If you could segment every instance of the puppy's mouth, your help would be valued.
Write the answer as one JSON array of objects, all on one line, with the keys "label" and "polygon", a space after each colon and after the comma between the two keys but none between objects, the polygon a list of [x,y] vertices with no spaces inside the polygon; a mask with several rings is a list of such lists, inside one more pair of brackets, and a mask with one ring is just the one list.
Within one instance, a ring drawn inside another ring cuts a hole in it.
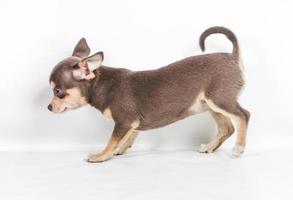
[{"label": "puppy's mouth", "polygon": [[59,114],[64,113],[71,110],[74,110],[80,107],[80,106],[74,104],[60,105],[59,105],[49,104],[52,105],[49,109],[49,105],[48,108],[49,110],[54,113]]},{"label": "puppy's mouth", "polygon": [[58,113],[62,113],[72,110],[74,110],[80,107],[76,106],[73,106],[71,107],[66,107],[61,111]]},{"label": "puppy's mouth", "polygon": [[66,106],[64,109],[56,111],[54,110],[51,111],[56,114],[60,114],[65,112],[71,109],[67,108]]}]

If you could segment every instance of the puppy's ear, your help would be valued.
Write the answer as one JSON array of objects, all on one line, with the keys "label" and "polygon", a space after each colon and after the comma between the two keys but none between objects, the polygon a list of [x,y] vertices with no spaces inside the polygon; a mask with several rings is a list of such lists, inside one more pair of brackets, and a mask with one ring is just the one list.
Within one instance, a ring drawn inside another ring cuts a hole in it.
[{"label": "puppy's ear", "polygon": [[97,52],[97,53],[82,60],[78,63],[79,68],[74,70],[73,73],[74,78],[77,80],[90,80],[94,78],[95,78],[95,73],[94,75],[93,71],[100,67],[104,59],[104,57],[103,52]]},{"label": "puppy's ear", "polygon": [[72,56],[74,56],[78,57],[83,58],[87,57],[90,53],[90,49],[87,43],[85,38],[81,38],[77,44],[76,45],[72,54]]}]

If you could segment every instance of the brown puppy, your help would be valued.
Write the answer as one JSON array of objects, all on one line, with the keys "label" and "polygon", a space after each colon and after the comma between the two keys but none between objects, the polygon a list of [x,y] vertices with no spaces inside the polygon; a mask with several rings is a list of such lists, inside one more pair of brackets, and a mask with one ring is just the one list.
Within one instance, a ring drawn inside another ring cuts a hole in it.
[{"label": "brown puppy", "polygon": [[205,48],[204,42],[207,36],[216,33],[223,33],[233,44],[233,53],[215,53],[189,57],[156,70],[142,71],[131,71],[126,69],[106,67],[101,65],[104,57],[101,51],[89,57],[90,50],[84,38],[79,41],[74,50],[72,56],[62,61],[54,68],[50,77],[50,83],[54,93],[54,98],[47,108],[56,113],[60,113],[70,109],[74,109],[89,104],[101,111],[104,115],[114,120],[115,126],[111,137],[105,149],[98,154],[89,156],[88,162],[101,162],[110,159],[115,155],[125,153],[135,139],[138,130],[146,130],[164,126],[194,114],[209,111],[217,123],[218,127],[218,133],[212,141],[205,145],[201,145],[199,151],[205,153],[213,152],[235,131],[231,119],[235,122],[237,133],[237,140],[233,151],[235,155],[240,155],[244,150],[246,143],[246,132],[250,115],[248,111],[241,107],[237,101],[238,96],[244,84],[237,38],[231,31],[223,27],[211,27],[200,36],[200,47],[204,52]]}]

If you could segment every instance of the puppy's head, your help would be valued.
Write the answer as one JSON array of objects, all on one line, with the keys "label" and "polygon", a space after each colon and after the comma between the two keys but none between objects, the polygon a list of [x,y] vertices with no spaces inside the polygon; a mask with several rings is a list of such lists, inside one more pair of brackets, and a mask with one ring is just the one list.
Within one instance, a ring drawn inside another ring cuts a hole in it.
[{"label": "puppy's head", "polygon": [[74,49],[72,56],[65,59],[58,63],[54,68],[50,76],[50,81],[51,89],[53,90],[54,96],[51,102],[48,106],[49,110],[55,113],[61,113],[67,110],[75,109],[87,104],[88,93],[88,89],[91,83],[92,79],[96,78],[95,70],[101,66],[103,59],[103,52],[99,52],[89,57],[90,49],[87,44],[86,40],[83,37],[77,44]]}]

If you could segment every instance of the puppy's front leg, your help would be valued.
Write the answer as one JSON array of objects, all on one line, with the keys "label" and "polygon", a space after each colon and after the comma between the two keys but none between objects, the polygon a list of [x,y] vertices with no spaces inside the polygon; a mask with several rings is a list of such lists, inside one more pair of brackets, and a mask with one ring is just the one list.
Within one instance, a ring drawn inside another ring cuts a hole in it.
[{"label": "puppy's front leg", "polygon": [[102,162],[111,159],[114,155],[116,150],[120,148],[129,138],[133,133],[133,132],[135,129],[134,127],[123,124],[117,123],[114,128],[112,135],[105,149],[99,153],[94,155],[90,155],[88,158],[88,162]]}]

